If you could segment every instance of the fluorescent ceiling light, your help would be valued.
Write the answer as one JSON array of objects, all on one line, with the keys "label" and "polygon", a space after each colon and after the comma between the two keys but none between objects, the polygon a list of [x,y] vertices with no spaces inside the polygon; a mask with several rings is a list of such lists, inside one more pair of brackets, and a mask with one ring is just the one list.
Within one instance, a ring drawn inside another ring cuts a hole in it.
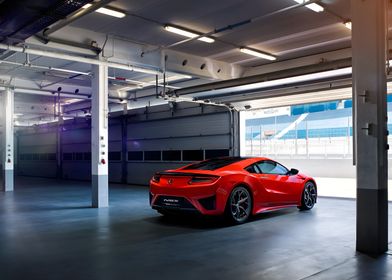
[{"label": "fluorescent ceiling light", "polygon": [[351,30],[352,28],[352,22],[350,21],[348,21],[344,23],[345,27]]},{"label": "fluorescent ceiling light", "polygon": [[[102,7],[98,9],[97,8],[96,12],[107,15],[118,18],[122,18],[125,17],[125,13],[124,13],[107,8]],[[92,4],[87,4],[82,7],[84,9],[86,9],[92,6]]]},{"label": "fluorescent ceiling light", "polygon": [[64,102],[62,103],[68,105],[74,103],[82,101],[79,99],[74,99],[76,98],[72,99],[68,99]]},{"label": "fluorescent ceiling light", "polygon": [[[190,38],[194,38],[200,36],[200,34],[198,34],[188,31],[175,27],[168,25],[164,26],[164,27],[166,31],[174,33]],[[213,43],[215,40],[213,38],[207,37],[201,37],[196,40],[199,40],[208,43]]]},{"label": "fluorescent ceiling light", "polygon": [[268,60],[273,61],[277,58],[271,55],[267,54],[257,51],[246,48],[240,48],[240,51],[247,54],[258,57]]},{"label": "fluorescent ceiling light", "polygon": [[[315,12],[322,12],[324,11],[324,7],[323,7],[316,3],[313,3],[306,5],[307,8],[314,11]],[[305,3],[311,1],[309,0],[293,0],[296,2],[300,4]]]}]

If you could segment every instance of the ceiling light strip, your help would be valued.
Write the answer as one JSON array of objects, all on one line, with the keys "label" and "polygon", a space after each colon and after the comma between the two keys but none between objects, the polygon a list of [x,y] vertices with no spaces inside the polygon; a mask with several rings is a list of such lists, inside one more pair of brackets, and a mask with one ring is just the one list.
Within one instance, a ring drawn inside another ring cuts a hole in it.
[{"label": "ceiling light strip", "polygon": [[[118,18],[122,18],[126,16],[126,14],[122,12],[117,11],[109,8],[101,7],[94,11],[96,12],[107,15]],[[84,9],[90,8],[93,5],[91,4],[87,4],[82,7]]]},{"label": "ceiling light strip", "polygon": [[[311,3],[307,5],[304,6],[311,10],[315,12],[319,13],[324,11],[324,7],[323,7],[320,5],[316,3]],[[311,1],[309,0],[293,0],[299,4],[301,4]]]},{"label": "ceiling light strip", "polygon": [[[201,35],[187,30],[186,30],[176,27],[169,25],[167,25],[163,27],[166,31],[180,35],[186,37],[191,38],[195,38]],[[208,43],[213,43],[215,40],[213,38],[209,37],[201,37],[196,40],[199,40]]]},{"label": "ceiling light strip", "polygon": [[276,60],[277,59],[276,57],[269,54],[264,53],[259,51],[253,50],[249,48],[244,48],[244,47],[239,50],[243,53],[244,53],[257,57],[272,61]]},{"label": "ceiling light strip", "polygon": [[351,21],[347,21],[345,22],[344,23],[345,27],[348,29],[352,30],[352,22]]}]

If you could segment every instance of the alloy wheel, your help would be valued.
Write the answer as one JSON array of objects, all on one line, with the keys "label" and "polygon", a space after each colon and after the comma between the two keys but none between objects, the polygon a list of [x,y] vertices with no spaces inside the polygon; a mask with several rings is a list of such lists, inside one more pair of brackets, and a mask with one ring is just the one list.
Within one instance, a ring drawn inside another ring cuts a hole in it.
[{"label": "alloy wheel", "polygon": [[316,203],[317,195],[316,189],[314,185],[312,183],[308,183],[305,187],[304,192],[303,202],[308,209],[311,209],[314,205]]},{"label": "alloy wheel", "polygon": [[232,218],[238,223],[241,223],[247,220],[250,215],[251,211],[251,199],[249,191],[246,188],[242,187],[236,187],[238,188],[234,189],[231,195],[230,207],[231,213]]}]

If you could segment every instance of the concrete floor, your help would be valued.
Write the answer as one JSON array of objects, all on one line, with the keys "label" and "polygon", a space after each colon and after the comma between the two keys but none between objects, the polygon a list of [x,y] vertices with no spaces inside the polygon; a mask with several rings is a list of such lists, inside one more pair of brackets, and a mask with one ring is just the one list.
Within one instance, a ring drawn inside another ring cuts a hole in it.
[{"label": "concrete floor", "polygon": [[345,279],[392,279],[392,256],[388,255],[375,259],[355,253],[355,201],[349,200],[321,198],[315,208],[308,212],[301,212],[296,209],[289,209],[260,215],[248,223],[238,226],[228,226],[219,219],[166,219],[150,209],[148,203],[148,189],[144,187],[130,187],[115,185],[110,190],[110,209],[90,209],[90,189],[87,183],[28,178],[18,178],[16,191],[12,193],[0,193],[0,279],[175,279]]}]

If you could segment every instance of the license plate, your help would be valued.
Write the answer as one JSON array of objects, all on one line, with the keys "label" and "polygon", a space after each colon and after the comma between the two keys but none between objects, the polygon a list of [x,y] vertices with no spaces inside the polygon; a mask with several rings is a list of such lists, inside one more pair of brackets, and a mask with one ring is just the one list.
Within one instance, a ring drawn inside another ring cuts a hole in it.
[{"label": "license plate", "polygon": [[180,206],[180,202],[179,199],[173,198],[164,198],[162,202],[165,206],[175,207],[179,207]]}]

